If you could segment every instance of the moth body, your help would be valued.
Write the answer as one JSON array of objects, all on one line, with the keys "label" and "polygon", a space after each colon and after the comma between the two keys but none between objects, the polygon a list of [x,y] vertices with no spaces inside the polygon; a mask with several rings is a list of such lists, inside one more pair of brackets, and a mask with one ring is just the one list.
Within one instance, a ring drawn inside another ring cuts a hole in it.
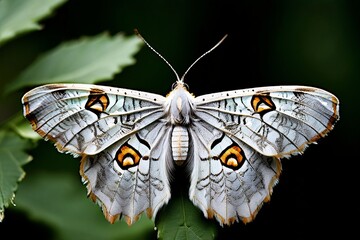
[{"label": "moth body", "polygon": [[193,114],[193,102],[194,96],[189,93],[181,81],[177,81],[175,87],[172,92],[168,93],[167,100],[165,103],[165,109],[168,109],[169,116],[169,121],[173,127],[171,135],[171,147],[172,157],[176,165],[181,166],[186,160],[188,155],[189,149],[189,134],[187,128],[191,121]]},{"label": "moth body", "polygon": [[173,128],[171,141],[172,155],[173,159],[177,165],[181,166],[185,161],[187,158],[188,153],[189,149],[189,136],[186,127],[179,125],[177,125]]}]

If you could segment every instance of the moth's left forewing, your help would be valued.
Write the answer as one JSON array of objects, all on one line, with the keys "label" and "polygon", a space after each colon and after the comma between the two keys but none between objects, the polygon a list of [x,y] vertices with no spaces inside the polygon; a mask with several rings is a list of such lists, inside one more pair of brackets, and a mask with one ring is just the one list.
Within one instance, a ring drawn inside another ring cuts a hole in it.
[{"label": "moth's left forewing", "polygon": [[96,154],[109,146],[126,135],[141,128],[163,116],[163,103],[166,99],[159,95],[126,89],[108,87],[104,86],[81,84],[50,84],[38,87],[26,93],[22,99],[24,111],[24,115],[30,122],[34,130],[41,136],[54,142],[59,151],[73,153],[78,155],[85,154]]}]

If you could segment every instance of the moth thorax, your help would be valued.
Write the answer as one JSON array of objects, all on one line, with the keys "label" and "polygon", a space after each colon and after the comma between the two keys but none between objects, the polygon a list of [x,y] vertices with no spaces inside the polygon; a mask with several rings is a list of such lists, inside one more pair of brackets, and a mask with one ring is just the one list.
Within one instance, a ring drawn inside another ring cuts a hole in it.
[{"label": "moth thorax", "polygon": [[173,159],[178,166],[181,166],[187,158],[188,154],[189,140],[189,136],[186,127],[179,125],[177,125],[173,127],[171,142],[172,155]]},{"label": "moth thorax", "polygon": [[171,122],[173,125],[182,124],[189,124],[190,122],[190,117],[192,113],[192,108],[191,103],[193,98],[195,98],[182,86],[184,85],[178,85],[169,95],[170,102],[169,109],[170,116]]}]

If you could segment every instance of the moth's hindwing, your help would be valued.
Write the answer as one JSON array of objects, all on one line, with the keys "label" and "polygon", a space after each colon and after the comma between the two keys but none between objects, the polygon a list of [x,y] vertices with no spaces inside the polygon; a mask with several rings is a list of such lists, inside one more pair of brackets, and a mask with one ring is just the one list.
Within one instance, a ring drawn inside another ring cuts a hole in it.
[{"label": "moth's hindwing", "polygon": [[164,116],[163,105],[165,98],[159,95],[124,89],[106,87],[102,86],[78,84],[53,84],[39,87],[32,90],[23,96],[24,115],[30,122],[34,130],[46,139],[53,141],[61,152],[68,152],[82,156],[81,174],[88,187],[89,193],[92,199],[102,205],[105,216],[111,223],[123,215],[129,225],[136,221],[142,212],[146,211],[149,217],[154,217],[159,208],[169,200],[170,196],[167,165],[165,161],[166,149],[158,146],[169,145],[169,138],[162,137],[168,134],[163,123],[158,121]]},{"label": "moth's hindwing", "polygon": [[194,154],[191,186],[189,195],[194,204],[200,208],[206,217],[210,218],[215,217],[221,225],[224,224],[229,225],[240,219],[244,222],[248,222],[253,219],[263,202],[269,200],[271,195],[273,186],[276,184],[281,171],[281,164],[278,158],[264,156],[239,140],[229,137],[223,132],[211,127],[206,122],[198,122],[191,131],[194,138],[194,146],[193,150]]},{"label": "moth's hindwing", "polygon": [[80,171],[85,183],[87,183],[88,192],[92,200],[97,201],[102,205],[103,211],[107,220],[112,223],[120,217],[123,216],[129,225],[137,221],[142,212],[146,212],[149,218],[154,217],[163,204],[166,204],[170,198],[170,192],[167,168],[165,160],[166,154],[169,150],[162,146],[170,146],[169,139],[162,136],[170,135],[162,123],[156,122],[148,126],[146,130],[142,130],[121,141],[117,142],[96,155],[92,156],[87,155],[83,156]]}]

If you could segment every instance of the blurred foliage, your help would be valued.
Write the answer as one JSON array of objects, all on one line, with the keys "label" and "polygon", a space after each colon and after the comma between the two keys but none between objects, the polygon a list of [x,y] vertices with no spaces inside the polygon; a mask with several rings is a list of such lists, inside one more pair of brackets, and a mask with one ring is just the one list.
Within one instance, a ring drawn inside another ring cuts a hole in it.
[{"label": "blurred foliage", "polygon": [[69,240],[74,239],[119,239],[123,238],[132,239],[143,239],[153,234],[153,223],[144,216],[139,220],[139,223],[129,228],[124,221],[111,225],[102,216],[101,210],[94,205],[91,201],[85,199],[86,191],[80,182],[78,178],[71,174],[62,172],[56,173],[36,172],[38,173],[28,177],[29,179],[21,184],[17,198],[17,205],[26,212],[34,219],[43,221],[53,229],[54,235],[54,239],[65,239]]},{"label": "blurred foliage", "polygon": [[122,34],[112,37],[107,34],[101,34],[97,36],[84,38],[70,42],[65,43],[48,52],[32,64],[20,74],[18,78],[11,82],[6,90],[10,91],[31,85],[39,85],[49,83],[69,82],[84,83],[94,83],[103,80],[111,80],[115,74],[121,71],[123,67],[136,63],[132,55],[138,51],[142,42],[138,37],[134,36],[126,38]]},{"label": "blurred foliage", "polygon": [[33,0],[29,1],[17,0],[2,0],[0,3],[0,45],[22,33],[41,29],[41,26],[37,22],[46,16],[50,14],[52,10],[67,0]]},{"label": "blurred foliage", "polygon": [[201,211],[197,209],[194,209],[193,204],[188,197],[186,193],[186,189],[182,189],[182,187],[178,186],[174,188],[178,191],[173,191],[172,195],[172,199],[167,206],[165,206],[162,212],[160,212],[157,223],[158,235],[159,239],[172,239],[176,240],[187,239],[189,240],[194,239],[214,239],[216,235],[215,226],[215,222],[206,221]]},{"label": "blurred foliage", "polygon": [[[28,88],[24,85],[13,85],[38,65],[42,69],[58,67],[45,62],[52,54],[68,44],[75,44],[85,40],[104,39],[104,44],[117,40],[120,32],[132,34],[134,27],[181,73],[200,55],[226,34],[230,35],[221,46],[194,66],[185,79],[192,92],[197,95],[218,91],[270,85],[308,85],[322,88],[335,94],[340,100],[340,121],[328,137],[306,151],[304,155],[283,161],[283,171],[279,184],[275,187],[271,202],[263,206],[254,222],[245,225],[241,223],[223,228],[204,218],[199,210],[190,203],[184,189],[182,195],[173,194],[168,206],[160,211],[155,222],[160,236],[164,238],[192,234],[200,238],[211,239],[214,235],[222,239],[275,237],[279,239],[305,239],[316,236],[326,237],[340,232],[344,238],[357,230],[355,222],[346,219],[360,214],[360,210],[353,194],[357,180],[356,153],[359,131],[356,125],[360,118],[356,107],[360,72],[360,29],[359,2],[350,0],[287,0],[231,1],[201,1],[179,0],[172,1],[110,0],[100,2],[93,0],[44,1],[26,0],[0,0],[0,87],[2,94],[0,105],[1,113],[0,117],[2,138],[0,149],[7,151],[9,144],[17,145],[18,163],[12,163],[16,173],[8,189],[15,192],[14,207],[7,208],[5,217],[0,226],[1,233],[29,236],[29,232],[17,231],[29,226],[39,239],[69,239],[73,237],[90,239],[155,238],[157,234],[151,221],[143,216],[139,222],[129,228],[121,221],[113,225],[107,224],[99,208],[86,198],[86,191],[80,180],[74,179],[78,173],[78,161],[67,155],[57,153],[54,147],[42,141],[36,142],[38,146],[30,152],[34,160],[24,166],[27,154],[23,150],[36,141],[21,117],[21,97]],[[169,67],[148,49],[144,49],[136,55],[137,64],[119,73],[118,69],[112,68],[105,74],[96,75],[103,79],[113,78],[111,85],[153,92],[164,95],[170,90],[175,78]],[[58,80],[57,72],[49,71],[49,75],[39,73],[32,81],[25,79],[20,81],[25,85],[45,83],[52,73]],[[134,52],[107,59],[108,66],[119,66],[121,57],[130,58],[139,50],[132,46]],[[0,167],[8,169],[9,158],[2,155],[0,159]],[[3,206],[11,205],[13,195],[7,194],[10,198],[0,200]],[[23,175],[23,167],[27,173],[16,192],[17,182]],[[91,49],[75,56],[80,58],[92,54]],[[5,25],[4,17],[10,18],[15,24]],[[187,226],[192,226],[195,221],[197,226],[189,232]],[[43,2],[41,6],[30,7],[36,2]],[[5,95],[6,86],[14,90]],[[75,67],[82,62],[70,61]],[[175,189],[183,183],[175,181]],[[22,11],[10,10],[22,6]],[[10,172],[0,174],[0,180]],[[69,81],[74,76],[70,70]],[[92,74],[87,74],[93,81]]]},{"label": "blurred foliage", "polygon": [[22,168],[22,166],[30,161],[31,157],[25,153],[25,150],[30,147],[29,141],[21,138],[12,132],[4,130],[0,130],[0,184],[0,223],[4,217],[4,208],[9,206],[10,202],[12,202],[15,196],[14,192],[17,188],[17,182],[21,180],[24,177],[25,173]]}]

